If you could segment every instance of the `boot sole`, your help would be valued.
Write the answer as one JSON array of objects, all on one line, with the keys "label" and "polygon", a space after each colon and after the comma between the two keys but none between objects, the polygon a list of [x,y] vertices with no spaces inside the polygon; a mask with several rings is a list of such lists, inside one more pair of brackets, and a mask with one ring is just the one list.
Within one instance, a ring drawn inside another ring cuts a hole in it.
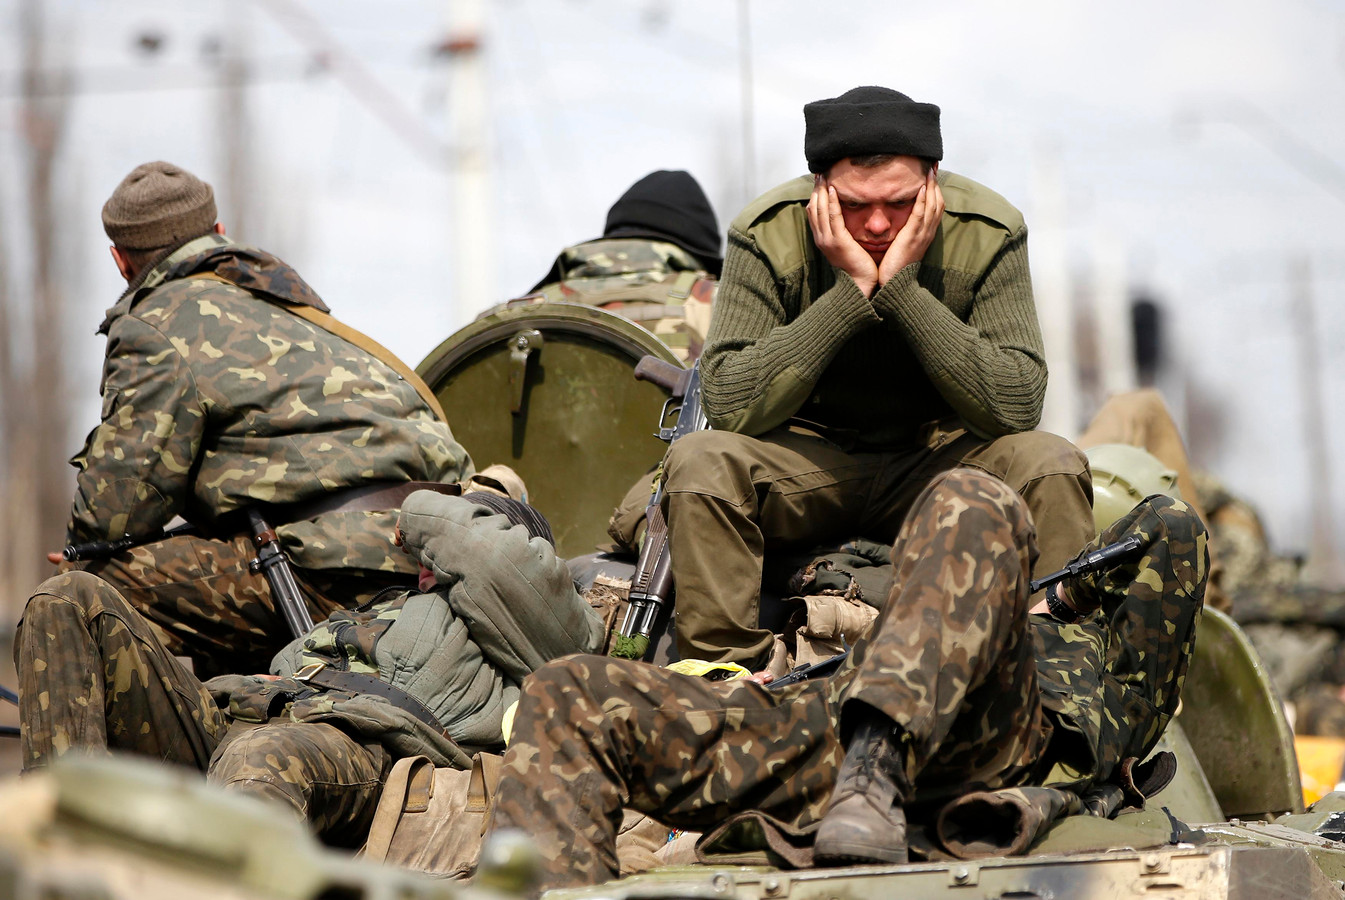
[{"label": "boot sole", "polygon": [[813,858],[815,866],[834,867],[852,865],[884,865],[905,864],[909,863],[909,853],[904,851],[899,854],[889,849],[881,849],[866,844],[833,841],[825,850],[819,851],[815,846]]}]

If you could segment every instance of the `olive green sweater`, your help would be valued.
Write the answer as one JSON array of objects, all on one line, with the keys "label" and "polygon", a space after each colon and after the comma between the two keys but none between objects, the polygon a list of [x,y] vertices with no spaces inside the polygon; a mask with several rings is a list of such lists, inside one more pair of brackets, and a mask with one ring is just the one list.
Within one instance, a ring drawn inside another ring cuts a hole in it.
[{"label": "olive green sweater", "polygon": [[938,176],[947,207],[938,231],[922,262],[908,266],[866,299],[849,276],[831,267],[814,244],[805,212],[813,177],[795,179],[758,198],[730,226],[723,276],[702,360],[704,406],[713,428],[758,435],[795,417],[853,433],[856,448],[887,449],[910,444],[922,424],[957,414],[973,432],[988,437],[1032,429],[1039,422],[1046,383],[1046,368],[1028,269],[1025,226],[1020,213],[999,195],[966,178],[942,171]]}]

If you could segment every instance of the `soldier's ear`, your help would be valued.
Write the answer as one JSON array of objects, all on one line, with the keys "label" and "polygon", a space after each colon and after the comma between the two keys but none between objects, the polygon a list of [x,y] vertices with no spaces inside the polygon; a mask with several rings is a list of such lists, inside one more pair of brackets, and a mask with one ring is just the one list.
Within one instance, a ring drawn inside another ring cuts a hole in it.
[{"label": "soldier's ear", "polygon": [[226,234],[225,227],[222,222],[216,222],[213,228],[214,233],[223,236]]},{"label": "soldier's ear", "polygon": [[134,278],[134,271],[131,265],[129,256],[112,244],[109,248],[115,263],[120,273],[128,283]]}]

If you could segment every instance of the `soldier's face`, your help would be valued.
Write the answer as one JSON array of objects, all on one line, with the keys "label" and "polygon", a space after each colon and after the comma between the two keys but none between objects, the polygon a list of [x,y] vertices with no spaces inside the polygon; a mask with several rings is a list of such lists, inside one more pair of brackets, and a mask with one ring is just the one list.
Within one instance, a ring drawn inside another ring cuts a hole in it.
[{"label": "soldier's face", "polygon": [[833,165],[827,175],[827,182],[836,189],[846,230],[879,265],[886,251],[909,218],[919,191],[926,179],[921,160],[912,156],[901,156],[875,167],[854,166],[848,158]]}]

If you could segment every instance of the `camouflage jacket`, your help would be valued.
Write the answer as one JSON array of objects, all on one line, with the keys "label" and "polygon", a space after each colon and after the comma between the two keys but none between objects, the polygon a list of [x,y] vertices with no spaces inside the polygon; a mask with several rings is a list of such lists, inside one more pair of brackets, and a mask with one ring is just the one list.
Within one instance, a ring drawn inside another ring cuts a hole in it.
[{"label": "camouflage jacket", "polygon": [[[603,622],[576,590],[567,565],[543,538],[531,538],[526,529],[465,498],[420,491],[409,496],[398,519],[407,552],[434,572],[439,588],[431,592],[400,592],[367,608],[339,611],[276,654],[270,670],[280,681],[251,676],[224,676],[209,683],[216,697],[238,721],[264,721],[271,718],[277,694],[299,693],[283,714],[294,721],[334,721],[366,738],[380,741],[396,756],[427,754],[439,765],[469,766],[472,753],[501,748],[504,712],[517,700],[522,679],[545,661],[570,653],[598,651],[604,640]],[[376,676],[416,699],[445,729],[438,733],[405,710],[379,696],[327,690],[310,696],[288,677],[316,662],[330,668]]]},{"label": "camouflage jacket", "polygon": [[572,302],[601,307],[636,322],[658,336],[683,360],[697,358],[703,346],[717,283],[692,254],[671,243],[654,240],[625,237],[589,241],[566,249],[557,257],[549,274],[532,289],[541,300]]},{"label": "camouflage jacket", "polygon": [[[471,474],[471,460],[412,387],[387,366],[346,341],[285,310],[288,303],[328,309],[293,269],[271,255],[211,233],[188,243],[161,262],[110,310],[100,330],[107,335],[101,421],[71,462],[79,471],[68,534],[72,542],[149,535],[178,515],[208,530],[223,515],[256,502],[280,504],[313,501],[328,492],[371,483],[413,480],[454,481]],[[392,513],[337,512],[277,529],[294,562],[303,567],[414,571],[414,564],[391,544],[394,522]]]}]

